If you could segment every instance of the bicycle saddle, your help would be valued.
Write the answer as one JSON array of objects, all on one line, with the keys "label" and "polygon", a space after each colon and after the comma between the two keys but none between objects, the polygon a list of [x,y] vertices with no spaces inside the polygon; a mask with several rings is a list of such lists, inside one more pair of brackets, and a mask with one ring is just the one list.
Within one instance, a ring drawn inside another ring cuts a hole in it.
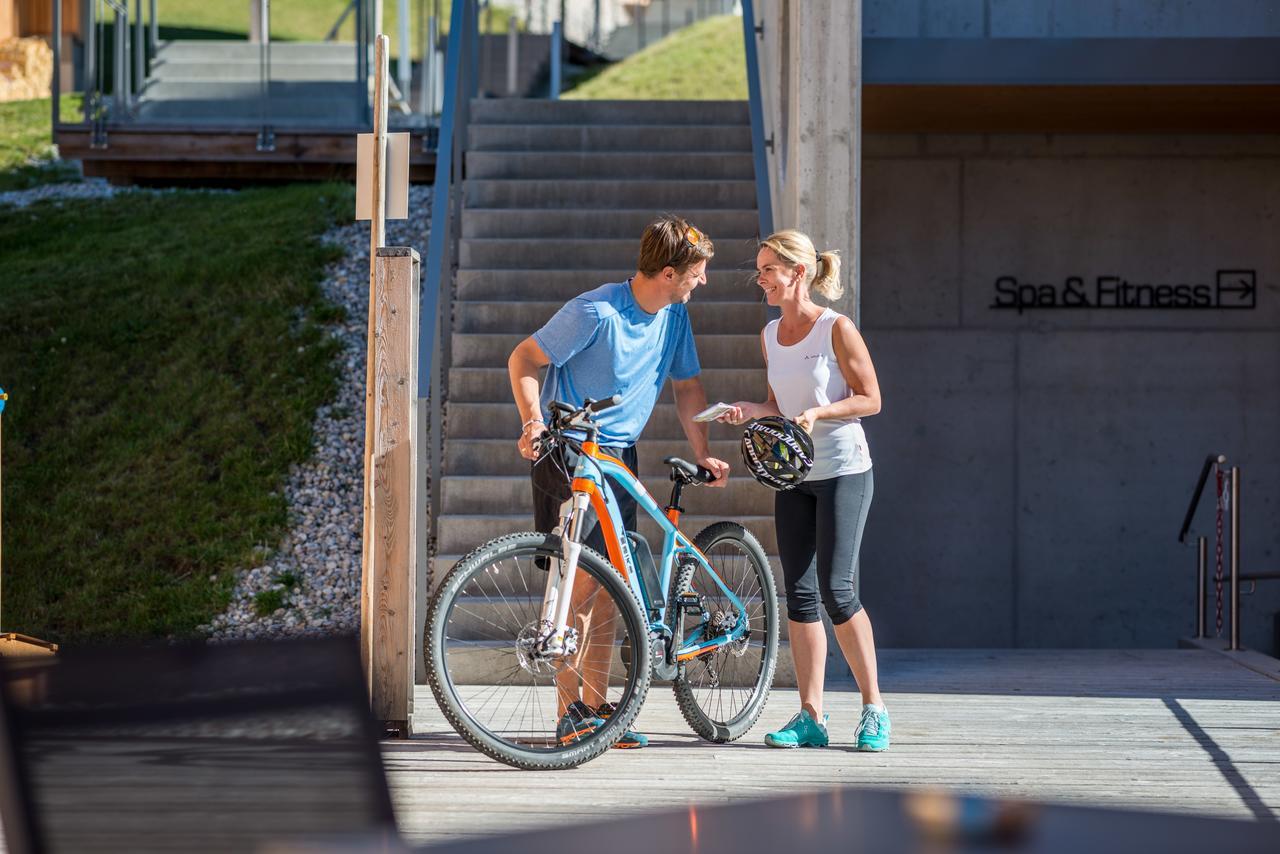
[{"label": "bicycle saddle", "polygon": [[672,478],[676,480],[677,476],[688,483],[694,482],[709,483],[716,479],[709,470],[674,456],[664,458],[663,464],[672,467]]}]

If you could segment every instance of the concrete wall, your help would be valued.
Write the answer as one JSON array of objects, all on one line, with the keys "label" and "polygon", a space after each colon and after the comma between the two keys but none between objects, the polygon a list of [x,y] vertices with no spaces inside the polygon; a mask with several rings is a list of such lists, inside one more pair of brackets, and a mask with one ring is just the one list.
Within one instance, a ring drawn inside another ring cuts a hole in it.
[{"label": "concrete wall", "polygon": [[1069,38],[1074,37],[1222,37],[1274,35],[1280,31],[1280,5],[1267,0],[862,0],[864,33],[868,37],[1041,37]]},{"label": "concrete wall", "polygon": [[[1242,557],[1246,571],[1280,568],[1280,138],[1152,137],[866,136],[864,143],[862,258],[863,329],[880,374],[885,411],[866,422],[878,481],[864,549],[863,593],[884,646],[1168,646],[1193,628],[1195,554],[1175,539],[1201,460],[1213,450],[1244,467]],[[1061,290],[1067,277],[1120,276],[1136,284],[1214,284],[1217,270],[1256,269],[1258,290],[1254,310],[999,310],[991,308],[1001,276]],[[1243,597],[1245,645],[1272,651],[1273,614],[1280,610],[1280,582],[1264,582],[1255,596]],[[1212,536],[1211,501],[1197,517],[1197,529]]]}]

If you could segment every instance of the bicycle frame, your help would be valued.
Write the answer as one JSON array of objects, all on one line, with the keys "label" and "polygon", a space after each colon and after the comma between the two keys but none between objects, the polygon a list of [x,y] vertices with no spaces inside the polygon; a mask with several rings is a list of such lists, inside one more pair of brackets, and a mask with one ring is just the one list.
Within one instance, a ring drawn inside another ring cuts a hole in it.
[{"label": "bicycle frame", "polygon": [[686,638],[676,638],[675,659],[681,661],[693,658],[741,638],[747,628],[747,609],[714,569],[706,557],[678,527],[680,511],[676,508],[664,511],[622,461],[601,452],[597,442],[587,441],[582,444],[573,475],[571,497],[562,504],[561,517],[562,556],[557,571],[549,572],[542,613],[544,630],[549,634],[547,650],[553,652],[564,650],[565,639],[574,636],[567,622],[574,578],[585,532],[583,528],[588,506],[593,510],[601,527],[610,563],[624,578],[649,614],[656,613],[657,617],[649,626],[651,632],[666,633],[667,611],[676,605],[672,601],[659,608],[651,605],[654,600],[634,560],[630,546],[624,538],[624,528],[615,494],[605,476],[613,477],[636,501],[638,508],[655,520],[664,536],[658,571],[660,590],[669,590],[672,576],[682,559],[692,559],[702,566],[739,613],[733,630],[710,638],[702,637],[702,628],[695,629]]}]

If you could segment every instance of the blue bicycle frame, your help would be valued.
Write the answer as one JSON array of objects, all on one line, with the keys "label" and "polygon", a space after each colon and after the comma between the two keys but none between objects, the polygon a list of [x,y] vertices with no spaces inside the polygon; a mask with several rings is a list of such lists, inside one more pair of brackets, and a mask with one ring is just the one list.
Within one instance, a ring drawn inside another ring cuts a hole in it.
[{"label": "blue bicycle frame", "polygon": [[[573,493],[587,492],[603,530],[610,561],[625,579],[649,614],[658,615],[650,625],[650,631],[665,631],[667,611],[673,603],[655,607],[652,603],[664,597],[654,597],[647,588],[625,533],[616,496],[605,475],[614,478],[636,501],[639,509],[654,519],[662,530],[663,538],[661,557],[657,567],[659,590],[669,590],[672,576],[682,559],[691,559],[702,565],[739,614],[733,630],[709,638],[704,636],[705,621],[685,637],[677,639],[675,660],[687,660],[741,638],[747,629],[747,608],[720,577],[705,556],[677,526],[678,510],[673,510],[674,520],[660,507],[635,476],[621,461],[600,452],[595,442],[585,442],[579,454],[574,473]],[[566,511],[575,500],[572,496],[566,503]]]}]

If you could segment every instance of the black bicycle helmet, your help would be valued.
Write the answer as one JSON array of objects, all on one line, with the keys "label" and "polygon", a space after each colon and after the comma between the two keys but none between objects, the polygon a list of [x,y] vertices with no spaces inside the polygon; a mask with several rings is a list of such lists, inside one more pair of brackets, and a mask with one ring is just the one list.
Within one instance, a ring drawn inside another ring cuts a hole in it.
[{"label": "black bicycle helmet", "polygon": [[778,416],[768,416],[754,421],[745,428],[741,444],[742,457],[746,466],[757,481],[775,490],[782,491],[791,489],[804,480],[813,465],[814,447],[810,434],[794,422]]}]

